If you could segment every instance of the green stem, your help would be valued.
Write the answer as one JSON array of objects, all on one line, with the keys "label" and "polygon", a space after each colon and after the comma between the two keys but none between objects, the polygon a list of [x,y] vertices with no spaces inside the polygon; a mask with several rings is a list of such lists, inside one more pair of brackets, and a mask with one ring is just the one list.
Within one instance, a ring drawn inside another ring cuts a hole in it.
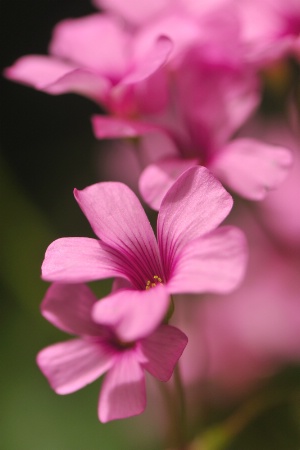
[{"label": "green stem", "polygon": [[169,426],[166,435],[166,447],[173,447],[175,440],[178,440],[177,436],[178,432],[177,419],[177,414],[176,405],[174,405],[174,399],[167,383],[161,383],[160,381],[159,385],[165,402],[167,415],[169,419]]},{"label": "green stem", "polygon": [[178,364],[176,365],[174,372],[174,379],[173,377],[175,392],[171,392],[169,384],[159,383],[163,397],[165,402],[170,423],[170,427],[168,433],[168,447],[175,448],[178,450],[188,450],[186,431],[187,427],[186,412],[186,407],[185,396],[182,381]]},{"label": "green stem", "polygon": [[178,416],[177,423],[177,432],[178,450],[185,450],[187,447],[187,416],[185,396],[179,364],[178,362],[174,371],[174,380],[178,398],[177,405],[178,411],[177,418]]},{"label": "green stem", "polygon": [[[179,361],[175,367],[173,376],[175,392],[173,399],[167,385],[162,389],[165,400],[167,404],[169,415],[171,422],[171,437],[170,442],[174,442],[178,450],[187,450],[187,416],[185,396],[180,370]],[[169,321],[174,313],[175,307],[173,296],[171,296],[171,300],[169,308],[165,318],[164,323],[168,324]]]},{"label": "green stem", "polygon": [[141,170],[143,170],[144,166],[145,166],[142,159],[140,144],[141,140],[139,137],[132,137],[134,138],[129,138],[133,145],[137,161],[138,164]]},{"label": "green stem", "polygon": [[201,436],[198,436],[190,446],[190,450],[225,450],[236,437],[239,434],[256,418],[265,411],[274,406],[283,402],[295,401],[298,395],[300,399],[300,392],[297,390],[291,392],[290,390],[283,390],[279,392],[273,391],[267,393],[259,394],[245,403],[240,407],[229,417],[221,423],[211,427],[204,431]]},{"label": "green stem", "polygon": [[173,314],[175,309],[173,297],[171,295],[171,299],[169,307],[165,318],[164,321],[165,324],[168,324]]}]

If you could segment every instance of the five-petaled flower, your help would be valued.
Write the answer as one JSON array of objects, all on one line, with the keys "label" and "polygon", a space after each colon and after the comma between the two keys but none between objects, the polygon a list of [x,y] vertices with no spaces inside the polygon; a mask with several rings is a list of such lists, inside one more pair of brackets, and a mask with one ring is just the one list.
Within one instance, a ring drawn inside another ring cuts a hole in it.
[{"label": "five-petaled flower", "polygon": [[146,317],[141,319],[150,321],[155,328],[154,332],[146,333],[142,329],[132,334],[130,342],[123,342],[122,322],[117,322],[111,327],[95,322],[92,317],[92,309],[98,301],[91,290],[84,284],[65,284],[53,283],[48,290],[41,306],[42,315],[55,326],[78,337],[65,342],[61,342],[50,346],[40,351],[37,357],[37,363],[52,387],[59,394],[67,394],[78,390],[95,380],[102,375],[107,372],[100,394],[98,411],[99,419],[103,422],[133,416],[144,411],[146,404],[145,379],[144,369],[161,381],[168,381],[172,374],[175,366],[187,343],[187,337],[179,330],[172,326],[163,324],[156,327],[158,318]]},{"label": "five-petaled flower", "polygon": [[[144,320],[146,310],[149,315],[159,317],[168,311],[171,294],[213,292],[225,293],[234,289],[243,277],[247,253],[244,235],[239,229],[231,226],[217,227],[228,214],[232,206],[232,197],[205,167],[193,167],[181,175],[163,199],[157,222],[157,240],[145,213],[137,197],[127,186],[117,182],[107,182],[94,184],[81,191],[75,190],[75,197],[99,239],[77,237],[73,238],[62,238],[55,241],[48,247],[42,267],[42,276],[44,280],[63,283],[78,283],[107,278],[116,278],[118,286],[112,293],[98,303],[94,310],[94,318],[110,326],[114,325],[121,320],[124,340],[129,342],[136,330],[153,331],[153,324],[148,320]],[[127,314],[129,304],[131,309],[131,314]],[[120,318],[124,308],[124,317]]]}]

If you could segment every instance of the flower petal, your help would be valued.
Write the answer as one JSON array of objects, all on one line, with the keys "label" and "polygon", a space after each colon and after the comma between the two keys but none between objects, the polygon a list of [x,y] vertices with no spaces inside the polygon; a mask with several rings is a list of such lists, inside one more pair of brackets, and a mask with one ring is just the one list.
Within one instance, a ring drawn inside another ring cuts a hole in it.
[{"label": "flower petal", "polygon": [[[181,111],[193,140],[195,149],[206,159],[210,159],[212,153],[222,145],[241,127],[258,105],[261,98],[257,75],[254,70],[250,70],[249,66],[241,65],[241,55],[238,49],[234,49],[231,45],[221,51],[220,46],[229,39],[228,43],[232,41],[226,33],[223,39],[219,36],[215,44],[208,38],[203,46],[196,45],[186,51],[181,65],[178,70],[177,96],[181,106]],[[228,62],[228,51],[232,52],[229,58],[233,58],[233,64]],[[219,63],[213,61],[218,57]]]},{"label": "flower petal", "polygon": [[159,210],[163,198],[167,192],[181,174],[187,169],[196,165],[198,161],[196,159],[192,160],[186,160],[178,158],[173,158],[171,159],[163,160],[154,164],[148,165],[141,175],[139,182],[139,187],[142,197],[149,206],[155,210]]},{"label": "flower petal", "polygon": [[106,103],[108,93],[111,87],[111,83],[103,77],[89,70],[81,69],[74,69],[56,80],[51,84],[47,85],[43,90],[50,94],[56,95],[71,92],[85,96],[97,102]]},{"label": "flower petal", "polygon": [[[234,0],[203,0],[200,2],[197,0],[178,0],[178,3],[184,7],[187,12],[193,16],[198,18],[202,18],[206,14],[214,14],[214,15],[220,11],[223,12],[223,7],[231,8],[230,12],[232,15],[233,9],[236,5]],[[227,19],[226,16],[223,20]]]},{"label": "flower petal", "polygon": [[75,190],[74,193],[76,199],[98,237],[109,246],[114,249],[119,253],[119,259],[123,262],[125,273],[135,285],[139,289],[144,289],[146,280],[156,275],[163,277],[160,262],[157,244],[153,231],[146,215],[139,201],[133,192],[125,184],[114,182],[103,182],[88,187],[81,191]]},{"label": "flower petal", "polygon": [[76,391],[89,384],[95,380],[108,370],[113,364],[115,360],[115,352],[109,347],[104,344],[86,341],[82,339],[76,339],[59,343],[48,347],[39,352],[37,356],[37,363],[40,369],[46,377],[54,391],[59,394],[68,394]]},{"label": "flower petal", "polygon": [[144,80],[149,77],[155,72],[166,62],[171,51],[173,46],[172,41],[166,36],[162,35],[155,38],[150,48],[145,52],[143,52],[142,57],[137,58],[136,62],[133,68],[123,79],[121,83],[122,85],[131,84],[137,83]]},{"label": "flower petal", "polygon": [[96,302],[97,299],[91,290],[84,284],[62,284],[54,283],[48,289],[41,305],[41,313],[48,321],[58,328],[68,333],[79,335],[99,336],[101,333],[101,327],[93,321],[91,316],[92,308]]},{"label": "flower petal", "polygon": [[88,97],[95,101],[105,101],[108,91],[111,86],[109,81],[97,74],[87,70],[78,68],[73,64],[64,62],[52,57],[37,55],[28,55],[17,60],[12,66],[7,68],[4,73],[6,77],[12,80],[29,85],[39,90],[55,95],[71,92],[77,93]]},{"label": "flower petal", "polygon": [[233,202],[231,197],[221,184],[206,168],[197,166],[189,169],[182,174],[173,185],[164,198],[161,205],[158,218],[158,241],[164,268],[166,278],[168,281],[173,262],[184,246],[188,243],[211,231],[219,225],[230,212]]},{"label": "flower petal", "polygon": [[127,66],[127,61],[128,57],[127,53],[129,36],[125,31],[118,20],[110,16],[103,14],[93,14],[84,17],[73,19],[66,19],[57,24],[53,32],[53,37],[50,46],[50,53],[60,58],[72,61],[81,67],[94,70],[99,74],[109,76],[112,78],[121,77]]},{"label": "flower petal", "polygon": [[166,108],[169,92],[167,74],[163,67],[167,60],[172,48],[172,42],[165,36],[159,36],[151,43],[150,48],[144,49],[142,55],[132,55],[131,67],[122,79],[110,90],[110,98],[109,109],[119,116],[139,116],[142,114],[147,115],[160,112]]},{"label": "flower petal", "polygon": [[187,293],[214,292],[227,293],[234,289],[242,279],[244,275],[246,266],[248,252],[246,242],[244,235],[238,228],[232,227],[221,227],[207,235],[193,241],[183,249],[174,265],[173,271],[168,286],[169,292],[176,293]]},{"label": "flower petal", "polygon": [[139,0],[138,2],[135,0],[93,0],[93,3],[102,10],[103,9],[110,11],[122,17],[127,21],[139,24],[140,22],[147,21],[169,5],[174,0],[153,0],[150,2],[147,0]]},{"label": "flower petal", "polygon": [[181,12],[173,10],[170,14],[164,15],[149,23],[145,27],[141,27],[136,36],[134,51],[137,58],[148,54],[153,47],[153,43],[161,36],[167,37],[172,46],[170,46],[170,51],[168,55],[168,63],[172,63],[176,57],[186,53],[186,51],[191,45],[199,40],[201,27],[199,25],[193,17],[189,17]]},{"label": "flower petal", "polygon": [[116,117],[112,117],[100,115],[94,115],[92,118],[92,123],[95,136],[100,139],[106,138],[118,138],[122,137],[126,138],[131,137],[137,137],[148,133],[156,130],[157,128],[152,125],[145,123],[127,119]]},{"label": "flower petal", "polygon": [[72,64],[63,62],[55,58],[41,55],[28,55],[20,58],[11,66],[5,69],[4,73],[6,77],[12,80],[33,86],[37,89],[43,90],[47,86],[74,69],[76,67]]},{"label": "flower petal", "polygon": [[145,410],[146,402],[145,381],[144,372],[139,363],[134,351],[125,350],[116,363],[106,376],[102,386],[99,402],[98,413],[100,421],[104,423],[113,420],[125,418],[133,416],[141,413]]},{"label": "flower petal", "polygon": [[42,265],[42,278],[47,281],[52,281],[70,283],[78,283],[114,277],[126,277],[119,260],[103,243],[95,239],[78,237],[80,238],[61,238],[51,243],[46,252],[44,261]]},{"label": "flower petal", "polygon": [[183,352],[187,344],[188,340],[187,336],[178,329],[169,325],[161,325],[156,331],[146,338],[141,341],[141,349],[147,361],[148,362],[143,363],[143,367],[150,373],[161,381],[168,381],[172,374],[176,364]]},{"label": "flower petal", "polygon": [[211,166],[211,170],[223,181],[231,188],[241,195],[252,200],[262,200],[267,195],[268,191],[277,187],[285,178],[292,164],[292,154],[287,148],[263,143],[252,139],[243,138],[245,139],[236,139],[224,147]]},{"label": "flower petal", "polygon": [[169,296],[166,289],[163,285],[157,285],[157,287],[142,291],[126,289],[114,292],[107,297],[96,303],[93,309],[92,318],[99,324],[113,327],[114,331],[123,342],[131,342],[149,335],[159,326],[168,310],[169,304]]}]

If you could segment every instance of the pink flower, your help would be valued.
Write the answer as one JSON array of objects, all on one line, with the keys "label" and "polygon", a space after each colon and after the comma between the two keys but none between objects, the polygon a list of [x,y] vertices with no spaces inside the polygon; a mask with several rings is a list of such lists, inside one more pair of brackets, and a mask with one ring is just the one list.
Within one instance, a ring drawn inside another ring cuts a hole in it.
[{"label": "pink flower", "polygon": [[157,0],[149,2],[142,0],[138,2],[134,0],[127,0],[126,2],[119,0],[94,0],[93,3],[98,7],[109,11],[124,18],[129,22],[131,22],[135,24],[139,24],[148,20],[160,13],[172,3],[174,3],[174,0]]},{"label": "pink flower", "polygon": [[[124,332],[130,341],[135,330],[145,330],[149,325],[140,318],[140,309],[147,308],[159,316],[169,308],[169,294],[203,292],[208,291],[224,293],[233,290],[243,277],[247,253],[244,237],[240,230],[229,226],[217,228],[228,214],[232,206],[232,199],[219,182],[204,167],[194,167],[182,174],[163,199],[157,222],[157,241],[143,208],[134,193],[126,186],[120,183],[111,182],[94,184],[81,191],[75,190],[75,198],[86,216],[99,240],[88,238],[64,238],[56,240],[48,247],[42,267],[43,280],[70,283],[85,282],[112,277],[123,279],[122,288],[114,292],[101,302],[102,308],[106,304],[105,317],[108,326],[116,323],[115,302],[119,305],[119,299],[132,305],[132,314],[129,328],[124,322]],[[158,284],[161,289],[155,291],[149,304],[144,298],[150,298],[149,291]],[[104,318],[102,310],[101,320],[103,324]]]},{"label": "pink flower", "polygon": [[[178,146],[173,142],[173,154],[163,155],[147,166],[143,171],[139,179],[139,189],[144,200],[154,209],[159,210],[162,199],[179,175],[189,167],[199,164],[206,166],[224,185],[241,196],[250,200],[259,201],[267,197],[270,191],[274,190],[285,180],[289,173],[293,162],[292,152],[284,145],[275,145],[261,141],[252,137],[241,137],[230,140],[210,149],[196,144],[192,147]],[[95,129],[98,125],[98,119],[96,116],[93,121]],[[162,128],[160,135],[166,134]],[[198,123],[198,132],[202,124]],[[196,129],[196,120],[193,125]]]},{"label": "pink flower", "polygon": [[[170,99],[163,112],[150,118],[151,125],[137,120],[130,121],[113,117],[94,116],[93,120],[94,134],[99,138],[140,136],[141,145],[139,151],[143,151],[145,136],[159,133],[166,134],[173,141],[174,155],[166,157],[164,150],[164,142],[159,148],[162,154],[154,161],[149,162],[140,179],[140,192],[146,202],[154,209],[158,209],[162,198],[181,172],[195,164],[205,165],[226,186],[245,198],[253,200],[261,200],[273,189],[281,183],[289,171],[292,159],[289,150],[284,147],[274,146],[249,137],[241,139],[231,139],[259,105],[260,97],[260,88],[257,67],[248,61],[248,49],[241,27],[241,13],[239,8],[234,8],[231,0],[211,2],[175,2],[155,1],[147,8],[130,9],[130,2],[126,5],[118,1],[108,2],[100,0],[99,3],[130,21],[139,24],[137,51],[140,53],[150,46],[159,36],[164,35],[171,39],[173,46],[165,66],[172,74],[172,83],[169,83]],[[148,14],[151,20],[146,20]]]},{"label": "pink flower", "polygon": [[115,314],[118,319],[114,325],[109,327],[101,323],[101,314],[97,314],[97,324],[92,313],[94,307],[101,306],[90,289],[85,284],[53,284],[48,290],[41,306],[42,315],[50,322],[61,330],[79,336],[74,339],[52,345],[40,351],[37,357],[37,364],[57,394],[67,394],[78,390],[92,382],[107,372],[101,391],[98,410],[99,420],[103,422],[133,416],[144,411],[146,404],[145,381],[144,369],[163,382],[168,380],[172,374],[175,366],[187,343],[187,337],[178,329],[168,325],[160,325],[150,314],[146,319],[153,322],[154,331],[147,334],[140,332],[130,342],[123,339],[121,311],[124,307],[117,308]]},{"label": "pink flower", "polygon": [[208,14],[218,13],[224,7],[231,8],[231,17],[234,13],[234,6],[236,6],[235,0],[204,0],[200,2],[196,0],[153,0],[149,2],[146,0],[141,0],[137,3],[136,0],[128,0],[125,2],[121,0],[93,0],[93,3],[100,8],[111,12],[127,21],[133,25],[139,26],[154,22],[158,19],[166,16],[172,13],[178,13],[182,16],[190,15],[193,17],[200,18]]},{"label": "pink flower", "polygon": [[[172,116],[172,128],[177,132],[183,125],[177,122],[182,119],[189,132],[203,134],[196,139],[190,138],[190,147],[196,147],[196,151],[206,152],[207,140],[215,139],[217,143],[232,134],[244,121],[259,103],[259,89],[256,72],[246,62],[244,57],[245,51],[244,44],[240,38],[240,25],[237,14],[233,13],[232,0],[219,0],[212,2],[184,2],[180,0],[175,2],[154,1],[148,8],[132,8],[129,1],[126,5],[121,2],[103,2],[105,7],[127,17],[131,13],[135,16],[155,9],[155,19],[148,21],[136,30],[136,53],[141,55],[150,50],[160,36],[167,36],[173,44],[164,67],[168,75],[169,101],[163,110],[164,117],[148,117],[152,124],[166,125],[165,115]],[[95,131],[96,137],[125,137],[129,135],[123,132],[122,122],[112,117],[110,127],[108,120],[98,123]],[[146,131],[136,124],[136,133]],[[114,136],[110,131],[114,126]],[[119,126],[119,135],[116,131]]]},{"label": "pink flower", "polygon": [[10,79],[27,84],[50,94],[60,94],[68,92],[73,92],[86,96],[99,103],[107,110],[114,113],[127,116],[139,112],[154,112],[160,109],[166,102],[166,89],[164,73],[160,69],[166,60],[172,46],[170,40],[159,35],[147,49],[142,49],[140,44],[138,55],[136,47],[139,43],[133,32],[128,31],[121,21],[109,15],[103,14],[94,14],[85,17],[65,20],[56,25],[49,48],[50,56],[34,55],[28,55],[21,58],[5,71],[5,75]]},{"label": "pink flower", "polygon": [[[112,138],[134,136],[140,137],[139,152],[144,154],[145,142],[146,138],[161,135],[161,144],[157,141],[155,158],[141,157],[147,164],[140,177],[139,187],[144,200],[154,209],[159,209],[162,198],[180,174],[193,165],[198,164],[205,166],[226,186],[245,198],[258,201],[264,199],[270,191],[278,187],[288,174],[292,161],[291,153],[287,147],[268,144],[252,137],[234,138],[234,136],[257,107],[260,99],[260,90],[257,74],[241,57],[242,45],[233,44],[232,37],[223,23],[222,34],[218,26],[220,38],[210,41],[210,46],[205,45],[205,39],[196,39],[182,50],[172,73],[172,82],[170,86],[172,102],[164,112],[151,118],[152,124],[137,120],[119,119],[112,117],[94,116],[92,120],[95,136],[99,138]],[[166,34],[173,40],[173,35],[167,27],[166,19],[160,23],[160,33],[166,25]],[[172,152],[166,155],[166,138],[171,142]],[[143,33],[147,37],[150,32],[147,28]],[[178,48],[178,43],[174,39],[174,49]],[[170,66],[170,57],[166,67]],[[177,33],[178,41],[181,33]]]},{"label": "pink flower", "polygon": [[[173,324],[181,329],[189,338],[189,343],[180,361],[181,372],[187,384],[199,385],[199,377],[206,380],[212,387],[212,395],[221,390],[226,397],[240,394],[258,382],[266,382],[266,377],[272,375],[285,365],[299,362],[300,354],[300,280],[299,276],[300,264],[300,252],[293,246],[293,254],[286,251],[286,247],[280,246],[258,221],[252,210],[243,205],[236,217],[238,225],[245,231],[249,244],[249,263],[247,273],[239,288],[227,295],[219,296],[212,295],[202,296],[202,302],[193,302],[188,310],[185,307],[185,299],[178,298],[176,310],[172,318]],[[198,394],[203,396],[203,390]]]}]

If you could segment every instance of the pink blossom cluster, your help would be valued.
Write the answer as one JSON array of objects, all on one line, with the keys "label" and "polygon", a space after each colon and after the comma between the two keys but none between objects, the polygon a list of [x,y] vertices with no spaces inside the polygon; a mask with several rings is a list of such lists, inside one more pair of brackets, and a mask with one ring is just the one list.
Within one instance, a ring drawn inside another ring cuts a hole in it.
[{"label": "pink blossom cluster", "polygon": [[[122,146],[134,146],[141,159],[137,194],[120,181],[101,182],[73,192],[76,200],[97,238],[74,237],[58,239],[48,247],[42,267],[42,278],[52,283],[45,296],[41,309],[43,316],[55,326],[77,337],[48,347],[38,354],[37,362],[53,389],[60,394],[74,392],[106,373],[99,400],[99,419],[103,422],[140,414],[146,407],[145,370],[162,382],[168,381],[180,359],[186,387],[207,378],[229,389],[243,388],[264,374],[273,372],[279,365],[300,358],[300,308],[298,270],[300,266],[299,176],[300,146],[290,125],[298,121],[298,111],[287,101],[287,122],[266,121],[259,113],[265,86],[261,74],[290,59],[300,61],[300,3],[296,0],[151,0],[93,0],[100,11],[85,17],[63,20],[54,29],[47,56],[29,55],[21,58],[5,71],[7,77],[53,95],[73,92],[88,97],[105,111],[90,118],[96,139],[110,139]],[[107,278],[114,279],[111,293],[99,301],[86,283]],[[155,234],[137,195],[158,214]],[[112,163],[129,173],[131,169],[121,157]],[[237,200],[226,225],[220,226],[230,213],[234,202],[226,187]],[[192,294],[203,301],[191,302],[187,297]]]},{"label": "pink blossom cluster", "polygon": [[[157,218],[157,239],[137,197],[125,184],[115,182],[97,183],[73,194],[98,238],[64,238],[54,241],[47,250],[42,268],[42,279],[53,282],[42,305],[42,314],[56,326],[73,334],[77,334],[81,338],[47,348],[38,354],[38,363],[55,391],[62,394],[73,392],[108,371],[101,392],[99,407],[99,419],[104,422],[137,414],[145,409],[144,369],[163,382],[168,380],[187,343],[187,337],[178,329],[168,324],[170,313],[172,293],[229,292],[237,285],[244,273],[246,258],[246,246],[244,237],[240,229],[230,226],[218,227],[232,207],[232,199],[219,182],[203,167],[196,167],[188,170],[176,181],[164,198]],[[108,277],[116,280],[110,295],[98,301],[83,283]]]}]

